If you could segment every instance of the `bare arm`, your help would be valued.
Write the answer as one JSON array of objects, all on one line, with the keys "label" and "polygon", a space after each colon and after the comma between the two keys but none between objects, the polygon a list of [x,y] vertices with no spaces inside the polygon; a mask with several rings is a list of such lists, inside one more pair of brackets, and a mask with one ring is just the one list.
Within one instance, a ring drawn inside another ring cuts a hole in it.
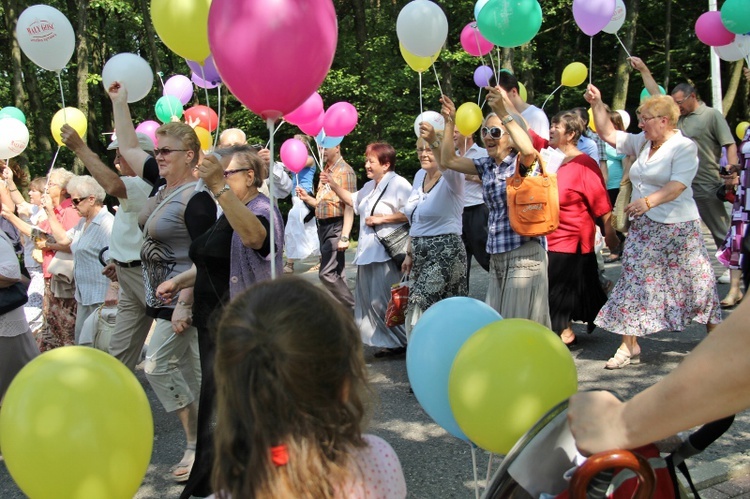
[{"label": "bare arm", "polygon": [[[451,140],[443,140],[440,146],[439,154],[441,167],[453,170],[461,173],[473,175],[477,175],[477,170],[473,160],[458,156],[454,148]],[[451,99],[444,94],[441,99],[442,107],[441,113],[445,118],[445,122],[444,137],[452,137],[455,129],[455,116],[456,110],[455,105]],[[420,129],[424,126],[431,126],[426,123],[421,123]]]},{"label": "bare arm", "polygon": [[633,68],[640,72],[645,87],[648,91],[650,95],[660,95],[661,92],[657,83],[645,63],[639,57],[630,57],[630,63]]},{"label": "bare arm", "polygon": [[600,138],[613,147],[616,147],[616,130],[609,117],[609,115],[601,98],[601,94],[598,88],[591,84],[589,84],[584,95],[585,100],[591,105],[597,132]]},{"label": "bare arm", "polygon": [[32,226],[15,215],[7,206],[3,205],[2,208],[2,214],[3,218],[7,219],[15,228],[25,236],[31,237]]},{"label": "bare arm", "polygon": [[733,142],[732,144],[726,145],[726,155],[729,165],[739,165],[739,160],[738,153],[737,144]]},{"label": "bare arm", "polygon": [[[63,226],[57,218],[54,212],[54,209],[51,200],[47,194],[42,196],[42,204],[45,210],[52,234],[56,240],[55,244],[59,246],[59,250],[62,250],[66,252],[70,252],[69,248],[72,241],[68,236],[66,231]],[[58,250],[58,247],[53,248]]]},{"label": "bare arm", "polygon": [[[3,177],[6,183],[7,192],[10,198],[11,203],[8,204],[13,212],[14,210],[14,205],[23,205],[26,201],[19,191],[16,185],[15,185],[13,172],[9,167],[5,167],[2,172]],[[2,201],[4,207],[7,202],[4,198]]]},{"label": "bare arm", "polygon": [[143,167],[149,155],[139,147],[138,140],[132,120],[127,100],[127,89],[118,82],[114,82],[107,91],[113,104],[113,110],[115,125],[120,153],[138,176],[143,177]]},{"label": "bare arm", "polygon": [[408,222],[406,215],[400,212],[396,212],[398,213],[367,216],[365,219],[365,224],[368,226],[375,226],[383,224],[400,223]]},{"label": "bare arm", "polygon": [[333,191],[345,204],[349,206],[353,206],[353,202],[352,193],[346,189],[337,184],[330,174],[324,171],[320,175],[321,182],[324,184],[328,184]]},{"label": "bare arm", "polygon": [[644,197],[638,199],[627,205],[625,210],[635,215],[640,215],[657,206],[671,201],[677,198],[687,187],[679,181],[670,181],[663,187],[657,191]]},{"label": "bare arm", "polygon": [[123,199],[127,199],[127,193],[125,185],[117,173],[105,165],[98,156],[83,141],[76,131],[66,123],[61,128],[62,139],[65,145],[69,147],[83,163],[84,165],[94,178],[105,190],[110,195]]},{"label": "bare arm", "polygon": [[[349,237],[350,235],[354,217],[354,212],[352,206],[346,205],[344,209],[343,223],[342,232],[342,237]],[[339,240],[337,249],[340,251],[345,251],[349,247],[350,243],[347,241],[343,241]]]}]

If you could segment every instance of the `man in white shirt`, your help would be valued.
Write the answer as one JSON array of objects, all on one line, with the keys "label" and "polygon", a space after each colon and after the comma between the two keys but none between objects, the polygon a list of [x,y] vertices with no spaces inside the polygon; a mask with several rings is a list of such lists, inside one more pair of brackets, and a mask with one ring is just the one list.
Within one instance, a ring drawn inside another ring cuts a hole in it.
[{"label": "man in white shirt", "polygon": [[[153,187],[137,175],[119,152],[117,139],[113,141],[107,148],[116,151],[115,165],[122,175],[118,174],[102,162],[98,155],[89,148],[73,128],[66,124],[62,128],[62,140],[81,160],[93,177],[105,190],[109,195],[117,197],[121,204],[115,215],[109,249],[110,262],[104,269],[102,273],[110,279],[120,283],[120,294],[115,325],[110,341],[109,352],[133,371],[140,360],[143,346],[153,321],[146,314],[145,289],[140,258],[143,235],[138,225],[138,214],[148,198]],[[141,149],[153,156],[154,143],[146,134],[138,133],[138,144]]]},{"label": "man in white shirt", "polygon": [[[467,256],[466,277],[468,289],[469,283],[472,255],[485,270],[489,271],[490,258],[486,250],[488,231],[488,224],[489,210],[484,202],[482,181],[478,175],[465,175],[464,194],[464,207],[462,217],[462,237]],[[487,153],[485,149],[478,146],[474,141],[472,136],[463,136],[455,129],[453,136],[454,145],[457,155],[471,159],[487,157]]]},{"label": "man in white shirt", "polygon": [[533,105],[527,103],[520,97],[519,92],[518,80],[514,75],[506,70],[501,70],[498,75],[498,85],[505,90],[511,102],[527,123],[529,128],[533,130],[538,135],[549,140],[549,120],[543,110]]}]

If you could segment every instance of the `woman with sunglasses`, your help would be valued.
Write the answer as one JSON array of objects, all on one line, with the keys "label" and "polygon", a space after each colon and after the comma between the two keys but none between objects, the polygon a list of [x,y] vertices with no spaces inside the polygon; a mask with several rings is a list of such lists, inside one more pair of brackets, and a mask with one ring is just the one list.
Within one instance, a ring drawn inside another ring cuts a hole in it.
[{"label": "woman with sunglasses", "polygon": [[625,208],[632,220],[622,255],[623,273],[613,289],[609,300],[597,316],[596,323],[599,327],[622,336],[622,343],[605,365],[605,369],[617,369],[640,362],[641,349],[637,339],[659,331],[681,331],[694,320],[707,326],[710,332],[721,320],[721,310],[713,271],[703,239],[698,211],[690,186],[698,168],[697,145],[675,128],[680,111],[670,96],[651,96],[638,108],[639,126],[644,132],[637,135],[615,130],[604,107],[599,89],[590,84],[584,96],[591,105],[599,136],[619,152],[637,157],[629,172],[633,190],[630,204]]},{"label": "woman with sunglasses", "polygon": [[75,297],[77,304],[77,309],[74,332],[75,343],[79,345],[81,329],[85,320],[103,304],[110,282],[102,273],[102,266],[99,260],[100,251],[109,245],[114,217],[103,204],[106,194],[104,190],[93,177],[87,175],[73,177],[68,183],[67,188],[71,195],[71,202],[81,218],[76,226],[66,231],[54,215],[54,207],[49,195],[43,195],[42,201],[53,234],[58,244],[68,247],[73,255],[75,286]]},{"label": "woman with sunglasses", "polygon": [[[222,214],[211,228],[193,241],[190,247],[191,269],[164,282],[157,289],[156,293],[163,301],[169,301],[183,289],[194,286],[193,324],[197,327],[202,377],[198,416],[197,445],[194,464],[181,497],[188,498],[193,496],[204,497],[211,493],[210,476],[213,463],[213,433],[212,424],[216,389],[214,378],[214,365],[215,351],[214,332],[216,319],[230,299],[252,284],[271,279],[270,240],[270,199],[258,191],[263,182],[264,162],[251,146],[241,145],[220,149],[206,156],[196,170],[222,209]],[[282,253],[284,241],[283,218],[275,206],[275,259],[277,276],[282,273]]]},{"label": "woman with sunglasses", "polygon": [[[461,236],[464,193],[464,176],[454,171],[445,169],[439,165],[437,156],[443,135],[435,132],[433,126],[423,121],[420,125],[420,137],[417,141],[417,152],[422,169],[416,173],[411,192],[405,206],[401,210],[406,216],[410,224],[410,239],[407,255],[402,265],[402,272],[410,275],[409,301],[406,316],[407,337],[423,313],[433,304],[445,298],[456,296],[466,296],[468,292],[466,277],[466,253]],[[452,131],[446,131],[447,137],[452,137]],[[453,143],[451,138],[447,143]]]},{"label": "woman with sunglasses", "polygon": [[[457,156],[452,143],[444,143],[441,147],[441,164],[446,168],[467,174],[479,175],[483,185],[485,201],[490,211],[488,232],[487,251],[490,256],[490,278],[486,301],[504,317],[530,319],[549,327],[550,323],[548,300],[547,257],[544,238],[520,236],[511,229],[507,209],[506,180],[514,175],[519,154],[522,168],[530,167],[536,160],[536,153],[529,137],[522,127],[522,118],[509,115],[503,106],[497,89],[492,88],[488,101],[493,111],[483,120],[481,135],[489,156],[485,158],[470,159]],[[456,109],[451,99],[444,95],[442,99],[442,113],[446,119],[445,134],[453,135]]]},{"label": "woman with sunglasses", "polygon": [[163,282],[189,269],[193,265],[188,254],[192,241],[207,231],[216,221],[216,203],[209,192],[195,190],[196,182],[191,173],[199,161],[200,144],[197,136],[191,126],[177,122],[167,123],[156,130],[157,146],[152,157],[140,148],[130,115],[127,100],[127,88],[115,81],[107,90],[112,101],[119,151],[136,174],[154,186],[154,191],[137,217],[145,235],[141,255],[146,295],[147,315],[156,320],[146,355],[144,370],[148,380],[166,411],[176,413],[185,431],[187,445],[182,460],[169,471],[174,481],[183,482],[189,478],[195,455],[197,435],[197,415],[201,373],[198,349],[198,331],[192,323],[193,287],[185,288],[168,300],[161,300],[155,291]]}]

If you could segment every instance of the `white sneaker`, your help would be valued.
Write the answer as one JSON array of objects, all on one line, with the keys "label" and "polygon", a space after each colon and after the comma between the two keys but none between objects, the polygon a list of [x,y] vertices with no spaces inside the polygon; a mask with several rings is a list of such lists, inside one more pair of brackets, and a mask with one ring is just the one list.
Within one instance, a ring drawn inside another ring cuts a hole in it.
[{"label": "white sneaker", "polygon": [[717,282],[721,284],[729,284],[731,281],[730,275],[730,271],[726,270],[722,275],[717,278]]}]

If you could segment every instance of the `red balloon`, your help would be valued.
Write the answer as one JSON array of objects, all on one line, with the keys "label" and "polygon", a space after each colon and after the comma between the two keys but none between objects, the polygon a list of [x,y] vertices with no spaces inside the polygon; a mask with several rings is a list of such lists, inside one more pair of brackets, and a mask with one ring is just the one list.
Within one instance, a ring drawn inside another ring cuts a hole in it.
[{"label": "red balloon", "polygon": [[187,123],[188,122],[194,122],[198,120],[197,126],[204,128],[211,132],[212,132],[218,127],[218,118],[217,113],[207,106],[201,105],[196,105],[184,111],[183,115]]}]

